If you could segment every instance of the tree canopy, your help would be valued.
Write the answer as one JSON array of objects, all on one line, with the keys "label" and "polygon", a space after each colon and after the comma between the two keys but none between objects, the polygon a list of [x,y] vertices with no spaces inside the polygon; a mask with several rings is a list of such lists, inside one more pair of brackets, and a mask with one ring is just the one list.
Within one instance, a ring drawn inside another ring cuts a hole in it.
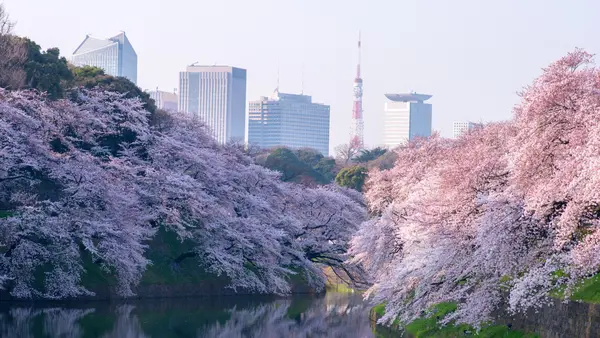
[{"label": "tree canopy", "polygon": [[[81,282],[86,271],[83,261],[86,256],[118,280],[118,293],[125,296],[131,295],[150,262],[146,255],[147,243],[161,229],[193,243],[193,251],[181,253],[181,257],[196,260],[199,269],[215,275],[226,275],[230,281],[229,287],[237,291],[286,294],[290,291],[290,275],[300,273],[316,290],[324,287],[322,264],[343,266],[350,237],[366,215],[360,194],[333,185],[311,188],[281,181],[277,173],[259,166],[238,147],[217,144],[202,123],[187,116],[175,113],[163,113],[160,124],[151,126],[149,122],[150,114],[139,99],[96,88],[74,90],[66,99],[50,100],[34,91],[8,91],[0,89],[0,139],[4,152],[0,160],[0,280],[13,296],[21,298],[42,297],[56,299],[92,294]],[[118,143],[107,143],[111,139],[120,139]]]},{"label": "tree canopy", "polygon": [[381,322],[409,323],[433,304],[445,301],[457,301],[458,310],[444,318],[445,323],[453,320],[477,325],[492,318],[492,313],[504,305],[512,312],[521,312],[547,304],[550,296],[558,290],[567,298],[579,281],[600,272],[600,169],[600,72],[592,63],[592,55],[577,49],[551,65],[526,89],[511,121],[489,124],[456,140],[445,139],[435,135],[428,139],[418,140],[395,150],[398,157],[392,169],[370,172],[365,195],[371,212],[378,216],[363,224],[353,240],[351,252],[354,260],[367,266],[375,282],[372,288],[376,301],[386,302],[386,313]]},{"label": "tree canopy", "polygon": [[304,148],[294,150],[284,147],[279,147],[270,151],[263,164],[265,167],[282,173],[281,180],[288,182],[302,182],[306,184],[327,184],[332,182],[334,176],[335,160],[325,157],[320,153],[314,149]]},{"label": "tree canopy", "polygon": [[70,88],[84,88],[91,89],[97,87],[109,91],[124,94],[124,98],[138,98],[144,103],[144,109],[148,111],[152,114],[156,113],[157,108],[153,99],[150,98],[150,95],[142,90],[135,84],[125,77],[115,77],[110,75],[106,75],[102,69],[91,66],[83,66],[81,67],[72,67],[71,71],[73,74],[73,81],[68,84]]},{"label": "tree canopy", "polygon": [[26,87],[36,89],[47,93],[50,99],[62,98],[65,91],[65,84],[73,78],[73,75],[69,69],[66,58],[60,56],[60,52],[58,48],[51,48],[43,52],[40,46],[25,37],[22,42],[26,45],[28,55],[24,67],[26,74]]},{"label": "tree canopy", "polygon": [[362,192],[364,183],[367,176],[367,169],[361,166],[355,166],[344,168],[339,172],[335,178],[336,183],[340,186],[350,188]]},{"label": "tree canopy", "polygon": [[387,152],[387,149],[379,147],[372,149],[362,149],[358,155],[354,157],[353,161],[360,163],[364,163],[376,160],[378,158],[383,155]]}]

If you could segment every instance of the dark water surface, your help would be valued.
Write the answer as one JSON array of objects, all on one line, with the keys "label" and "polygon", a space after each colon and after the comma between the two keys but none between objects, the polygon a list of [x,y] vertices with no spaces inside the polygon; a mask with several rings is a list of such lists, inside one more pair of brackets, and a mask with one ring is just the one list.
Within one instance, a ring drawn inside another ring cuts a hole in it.
[{"label": "dark water surface", "polygon": [[361,300],[361,296],[357,294],[330,293],[320,296],[297,296],[292,298],[280,299],[247,296],[212,298],[159,299],[122,302],[88,302],[64,304],[4,304],[0,306],[0,337],[46,338],[113,337],[123,338],[142,337],[212,337],[226,338],[247,337],[257,338],[286,337],[373,337],[368,314],[370,306]]}]

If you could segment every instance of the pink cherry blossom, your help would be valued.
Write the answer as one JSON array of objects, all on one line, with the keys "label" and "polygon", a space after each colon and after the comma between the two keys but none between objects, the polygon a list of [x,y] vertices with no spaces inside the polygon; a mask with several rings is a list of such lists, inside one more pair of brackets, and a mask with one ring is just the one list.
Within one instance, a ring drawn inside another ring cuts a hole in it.
[{"label": "pink cherry blossom", "polygon": [[372,275],[373,287],[369,290],[377,302],[387,302],[386,313],[381,322],[390,322],[397,318],[406,323],[415,318],[432,305],[444,301],[458,301],[458,310],[446,318],[477,325],[491,318],[492,313],[505,303],[510,311],[521,311],[546,304],[551,291],[564,284],[567,296],[581,279],[600,271],[600,233],[598,229],[600,214],[600,94],[600,72],[593,66],[591,54],[576,50],[547,68],[522,94],[522,102],[516,107],[514,120],[490,124],[454,140],[443,139],[437,135],[411,143],[395,150],[399,158],[391,170],[370,172],[365,196],[368,208],[376,217],[362,225],[353,240],[350,251],[352,262],[362,264]]}]

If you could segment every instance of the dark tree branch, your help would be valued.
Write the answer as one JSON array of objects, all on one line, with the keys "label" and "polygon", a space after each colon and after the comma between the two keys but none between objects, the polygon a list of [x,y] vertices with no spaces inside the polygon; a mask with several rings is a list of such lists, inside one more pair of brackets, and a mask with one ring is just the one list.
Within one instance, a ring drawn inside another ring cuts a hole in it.
[{"label": "dark tree branch", "polygon": [[176,258],[174,259],[174,263],[179,264],[184,260],[187,258],[197,257],[197,253],[193,251],[189,251],[180,255]]}]

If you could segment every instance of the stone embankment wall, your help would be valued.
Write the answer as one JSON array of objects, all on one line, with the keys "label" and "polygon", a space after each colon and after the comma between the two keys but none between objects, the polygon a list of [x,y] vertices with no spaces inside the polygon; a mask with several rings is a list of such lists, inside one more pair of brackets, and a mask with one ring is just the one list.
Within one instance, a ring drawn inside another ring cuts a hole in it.
[{"label": "stone embankment wall", "polygon": [[[504,314],[499,314],[497,318],[496,324],[511,324],[513,330],[536,333],[541,338],[596,338],[600,337],[600,304],[595,304],[572,302],[566,303],[556,300],[552,305],[546,306],[536,311],[532,310],[525,314],[511,316]],[[377,315],[374,311],[370,311],[371,327],[383,336],[387,333],[394,332],[388,328],[376,325]],[[403,337],[410,337],[406,332]]]},{"label": "stone embankment wall", "polygon": [[539,334],[541,338],[595,338],[600,337],[600,304],[595,304],[572,302],[566,303],[556,300],[552,305],[543,307],[537,311],[529,311],[526,315],[506,316],[501,316],[497,322],[505,324],[510,323],[515,329]]}]

